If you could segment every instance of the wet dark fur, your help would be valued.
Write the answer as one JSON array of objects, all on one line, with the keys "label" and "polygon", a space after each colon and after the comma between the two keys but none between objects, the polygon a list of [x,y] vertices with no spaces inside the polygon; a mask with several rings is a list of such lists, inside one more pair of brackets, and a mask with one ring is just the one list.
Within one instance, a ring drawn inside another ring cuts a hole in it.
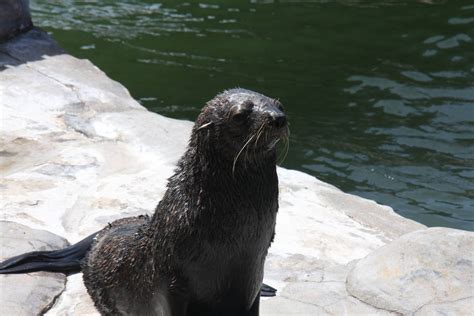
[{"label": "wet dark fur", "polygon": [[187,150],[178,163],[175,173],[169,180],[166,193],[158,205],[152,218],[145,216],[122,219],[114,222],[97,234],[82,266],[86,287],[99,311],[105,315],[258,315],[260,288],[262,284],[264,260],[274,235],[276,215],[278,207],[278,181],[276,171],[276,154],[274,146],[277,140],[287,136],[286,120],[280,103],[257,93],[242,89],[233,89],[218,95],[204,107],[194,126]]}]

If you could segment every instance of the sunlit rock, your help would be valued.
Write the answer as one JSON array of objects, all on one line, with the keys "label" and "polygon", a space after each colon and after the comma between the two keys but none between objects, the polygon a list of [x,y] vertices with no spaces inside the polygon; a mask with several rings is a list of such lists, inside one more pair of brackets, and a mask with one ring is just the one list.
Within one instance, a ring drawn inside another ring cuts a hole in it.
[{"label": "sunlit rock", "polygon": [[463,310],[462,306],[474,305],[474,233],[459,230],[444,228],[430,228],[405,235],[395,241],[373,252],[365,258],[356,263],[354,268],[349,275],[347,285],[349,292],[358,299],[377,308],[394,311],[404,314],[433,312],[433,314],[443,314],[442,310],[448,310],[451,303],[457,306],[454,310]]},{"label": "sunlit rock", "polygon": [[[25,274],[0,275],[0,303],[2,315],[35,315],[48,310],[65,288],[66,278],[64,274],[45,272],[38,272]],[[68,245],[67,241],[62,238],[44,230],[36,230],[17,223],[5,221],[0,221],[0,261],[26,252],[48,250],[62,248]]]}]

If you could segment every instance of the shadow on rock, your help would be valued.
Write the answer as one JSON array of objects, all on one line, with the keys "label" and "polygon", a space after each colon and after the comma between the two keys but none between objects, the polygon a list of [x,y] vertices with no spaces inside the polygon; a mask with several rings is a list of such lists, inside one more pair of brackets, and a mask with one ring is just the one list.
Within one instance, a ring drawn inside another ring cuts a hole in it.
[{"label": "shadow on rock", "polygon": [[25,63],[43,59],[47,56],[52,56],[62,54],[64,54],[64,50],[58,46],[54,40],[48,35],[36,27],[32,27],[31,30],[19,35],[4,42],[0,43],[0,72],[11,66],[17,66]]},{"label": "shadow on rock", "polygon": [[[29,4],[29,0],[2,0],[0,3],[0,72],[10,66],[16,66],[28,62],[42,59],[46,56],[51,56],[65,53],[60,47],[45,34],[32,25]],[[26,37],[30,40],[26,41],[22,40]]]},{"label": "shadow on rock", "polygon": [[65,53],[48,35],[33,26],[29,8],[29,0],[2,0],[0,3],[0,72],[10,66],[16,66],[28,62],[42,59],[46,56],[51,56]]}]

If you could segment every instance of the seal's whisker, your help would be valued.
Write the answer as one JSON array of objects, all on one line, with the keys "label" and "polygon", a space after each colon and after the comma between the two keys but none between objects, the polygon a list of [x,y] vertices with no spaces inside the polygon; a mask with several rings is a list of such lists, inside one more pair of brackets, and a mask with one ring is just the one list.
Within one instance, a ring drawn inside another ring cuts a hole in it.
[{"label": "seal's whisker", "polygon": [[284,152],[283,157],[280,161],[281,153],[280,154],[277,160],[277,164],[280,165],[283,163],[286,158],[289,151],[290,142],[289,141],[289,134],[290,132],[288,127],[287,126],[287,131],[286,135],[283,139],[284,143]]},{"label": "seal's whisker", "polygon": [[[244,164],[245,168],[247,168],[247,163],[249,159],[249,148],[252,146],[248,146],[244,147],[245,149]],[[252,139],[249,139],[249,143],[251,140]],[[253,136],[255,135],[254,133]]]},{"label": "seal's whisker", "polygon": [[277,160],[277,165],[281,165],[285,160],[289,151],[289,143],[288,139],[285,138],[284,141],[284,150],[280,154]]},{"label": "seal's whisker", "polygon": [[248,160],[247,156],[248,154],[249,156],[251,148],[255,154],[257,151],[257,146],[258,139],[263,131],[263,123],[262,125],[257,131],[252,134],[252,137],[255,137],[253,142],[253,146],[247,146],[246,153],[246,160]]},{"label": "seal's whisker", "polygon": [[[253,139],[249,139],[249,145],[246,146],[245,149],[244,167],[247,168],[247,163],[249,163],[249,156],[250,152],[249,152],[251,147],[250,144],[253,141],[251,140]],[[255,136],[255,132],[252,136],[252,138]]]},{"label": "seal's whisker", "polygon": [[212,124],[213,124],[212,120],[211,122],[206,123],[197,128],[197,130],[200,130],[205,128],[211,125]]},{"label": "seal's whisker", "polygon": [[235,166],[238,159],[241,154],[245,148],[251,141],[255,136],[255,134],[253,134],[246,142],[240,150],[234,159],[232,168],[232,172],[233,176],[235,172]]},{"label": "seal's whisker", "polygon": [[254,148],[256,148],[260,137],[263,132],[265,125],[265,123],[262,123],[262,124],[258,130],[257,131],[257,137],[255,142],[254,143]]}]

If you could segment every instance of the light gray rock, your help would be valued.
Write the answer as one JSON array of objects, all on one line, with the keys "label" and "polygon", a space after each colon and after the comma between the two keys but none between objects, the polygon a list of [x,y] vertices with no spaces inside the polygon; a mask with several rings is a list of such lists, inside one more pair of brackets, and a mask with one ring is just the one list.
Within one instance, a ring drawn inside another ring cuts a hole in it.
[{"label": "light gray rock", "polygon": [[324,309],[316,305],[297,301],[288,299],[281,297],[274,297],[276,298],[266,299],[261,302],[260,314],[263,316],[266,315],[270,316],[273,315],[291,315],[306,316],[321,315],[326,314]]},{"label": "light gray rock", "polygon": [[445,303],[436,304],[429,304],[424,306],[418,310],[415,314],[415,316],[431,316],[435,315],[444,316],[474,315],[474,294],[474,293],[471,293],[473,296],[466,298],[454,301],[450,301]]},{"label": "light gray rock", "polygon": [[474,298],[474,233],[446,228],[431,228],[407,234],[387,245],[382,247],[359,261],[349,275],[347,285],[348,292],[361,301],[381,309],[399,312],[403,314],[417,313],[424,314],[433,312],[452,311],[459,310],[461,314],[467,314],[472,312],[472,308],[467,308]]},{"label": "light gray rock", "polygon": [[[61,274],[44,272],[15,275],[0,275],[0,303],[2,315],[35,315],[50,308],[50,307],[65,288],[66,279],[65,275]],[[17,223],[5,221],[0,221],[0,261],[13,256],[27,252],[34,251],[58,249],[67,246],[67,241],[60,237],[46,231],[32,229]]]},{"label": "light gray rock", "polygon": [[262,302],[261,315],[362,315],[392,315],[392,312],[378,309],[352,297],[346,290],[346,281],[347,275],[353,266],[354,262],[344,265],[299,255],[294,255],[287,257],[282,257],[269,253],[266,264],[266,277],[270,283],[278,288],[278,299],[268,299]]},{"label": "light gray rock", "polygon": [[0,3],[0,42],[16,35],[21,32],[31,28],[32,24],[29,9],[29,0],[2,0]]},{"label": "light gray rock", "polygon": [[[342,212],[356,222],[366,227],[369,227],[375,231],[383,232],[385,237],[384,241],[387,242],[397,238],[402,235],[412,231],[424,228],[424,226],[416,222],[408,220],[395,213],[391,208],[380,205],[373,201],[365,199],[356,198],[352,195],[348,194],[340,194],[340,192],[333,191],[322,192],[321,198],[328,204]],[[381,211],[382,207],[386,210]]]}]

